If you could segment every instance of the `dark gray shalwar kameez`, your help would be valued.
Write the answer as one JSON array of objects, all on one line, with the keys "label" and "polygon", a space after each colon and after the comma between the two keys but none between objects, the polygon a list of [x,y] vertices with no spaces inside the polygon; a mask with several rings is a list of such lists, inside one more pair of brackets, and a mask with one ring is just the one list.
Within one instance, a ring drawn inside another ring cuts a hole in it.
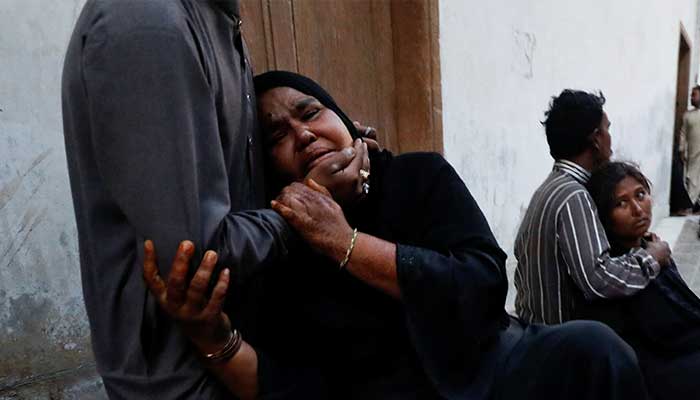
[{"label": "dark gray shalwar kameez", "polygon": [[220,265],[232,268],[232,281],[240,283],[256,268],[262,268],[286,254],[287,224],[272,210],[247,211],[264,207],[264,188],[260,145],[256,136],[255,102],[250,71],[240,33],[237,0],[133,0],[111,1],[88,0],[80,16],[67,51],[63,75],[63,113],[66,150],[79,236],[83,288],[97,366],[111,399],[213,399],[229,397],[199,363],[189,343],[162,312],[148,292],[142,278],[143,239],[154,239],[161,272],[166,275],[180,240],[193,239],[200,256],[207,247],[220,253]]}]

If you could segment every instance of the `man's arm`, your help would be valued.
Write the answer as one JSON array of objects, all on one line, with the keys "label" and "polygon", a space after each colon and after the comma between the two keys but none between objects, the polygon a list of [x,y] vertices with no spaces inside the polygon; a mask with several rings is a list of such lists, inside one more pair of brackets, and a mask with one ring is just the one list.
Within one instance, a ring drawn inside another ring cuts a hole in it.
[{"label": "man's arm", "polygon": [[688,121],[688,115],[686,111],[682,119],[682,123],[679,134],[678,147],[679,156],[683,162],[687,162],[687,143]]},{"label": "man's arm", "polygon": [[587,299],[624,297],[631,295],[644,288],[659,273],[660,265],[648,252],[640,248],[620,257],[610,257],[610,247],[607,237],[589,194],[584,189],[573,194],[563,205],[557,215],[558,246],[569,269],[569,274]]},{"label": "man's arm", "polygon": [[159,265],[169,266],[180,240],[191,239],[198,249],[196,263],[206,248],[214,249],[220,256],[220,264],[231,268],[233,282],[260,264],[269,262],[286,253],[285,245],[288,226],[274,211],[266,210],[231,213],[228,179],[217,118],[214,93],[210,87],[197,49],[189,33],[175,29],[142,28],[125,31],[96,31],[85,43],[83,62],[84,79],[89,103],[93,136],[92,143],[99,171],[105,185],[140,239],[152,239],[160,250]]}]

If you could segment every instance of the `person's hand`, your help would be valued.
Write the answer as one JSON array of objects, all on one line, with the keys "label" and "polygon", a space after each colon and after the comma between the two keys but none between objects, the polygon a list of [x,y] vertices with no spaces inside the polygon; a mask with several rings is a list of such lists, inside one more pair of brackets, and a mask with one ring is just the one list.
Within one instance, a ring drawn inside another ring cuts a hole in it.
[{"label": "person's hand", "polygon": [[219,276],[210,298],[207,298],[207,291],[212,274],[218,258],[216,252],[210,250],[206,252],[200,265],[191,281],[187,284],[187,274],[190,260],[194,252],[194,244],[188,241],[181,242],[174,260],[166,282],[162,280],[158,272],[155,249],[152,241],[147,240],[144,245],[144,252],[145,256],[143,274],[147,286],[163,310],[173,319],[178,322],[184,333],[202,353],[212,353],[221,350],[228,340],[231,330],[231,325],[228,316],[222,311],[222,307],[229,283],[229,269],[224,269]]},{"label": "person's hand", "polygon": [[295,182],[284,188],[276,200],[271,201],[272,208],[285,218],[288,223],[296,230],[313,249],[339,263],[344,257],[353,235],[353,231],[346,220],[341,207],[331,197],[328,190],[314,181],[309,179],[303,184]]},{"label": "person's hand", "polygon": [[671,250],[669,244],[665,241],[661,240],[656,234],[652,233],[647,233],[648,236],[646,250],[659,264],[660,266],[664,267],[670,265],[671,259]]},{"label": "person's hand", "polygon": [[359,121],[354,121],[353,124],[355,127],[363,142],[366,142],[368,150],[373,151],[380,151],[381,147],[378,141],[377,136],[377,132],[375,128],[368,126],[362,125]]},{"label": "person's hand", "polygon": [[[323,160],[311,170],[307,174],[305,180],[311,179],[327,189],[335,200],[342,205],[351,205],[366,194],[363,187],[367,180],[363,174],[368,178],[370,171],[370,163],[367,145],[359,139],[356,139],[352,148],[346,148]],[[361,170],[366,171],[361,173]]]},{"label": "person's hand", "polygon": [[648,242],[656,241],[660,241],[660,239],[658,235],[652,232],[646,232],[644,235],[644,239]]}]

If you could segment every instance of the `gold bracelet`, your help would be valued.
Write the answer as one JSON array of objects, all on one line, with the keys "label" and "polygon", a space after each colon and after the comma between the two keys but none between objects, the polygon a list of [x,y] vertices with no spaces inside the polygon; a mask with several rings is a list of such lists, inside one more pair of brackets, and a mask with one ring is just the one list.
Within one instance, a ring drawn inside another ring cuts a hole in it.
[{"label": "gold bracelet", "polygon": [[342,270],[346,265],[349,261],[350,256],[354,248],[356,241],[358,233],[357,228],[355,228],[353,232],[353,234],[350,245],[347,250],[344,258],[340,264],[339,269]]}]

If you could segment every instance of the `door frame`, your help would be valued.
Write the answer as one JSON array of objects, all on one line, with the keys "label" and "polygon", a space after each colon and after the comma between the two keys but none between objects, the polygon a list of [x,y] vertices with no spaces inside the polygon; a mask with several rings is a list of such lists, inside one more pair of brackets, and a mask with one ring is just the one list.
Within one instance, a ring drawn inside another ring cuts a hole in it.
[{"label": "door frame", "polygon": [[[439,44],[439,0],[393,0],[388,4],[389,12],[380,20],[372,22],[378,24],[390,24],[392,49],[389,62],[393,71],[393,80],[382,84],[381,92],[389,94],[393,117],[388,125],[389,133],[379,132],[382,146],[398,153],[414,151],[432,151],[443,153],[442,110]],[[323,0],[241,0],[241,11],[244,36],[249,45],[254,70],[258,73],[273,69],[281,69],[299,72],[301,54],[297,47],[298,33],[295,29],[295,1],[317,1],[327,7],[332,7],[334,2]],[[363,0],[370,2],[373,7],[387,7],[386,0]],[[360,121],[370,125],[373,121]],[[342,94],[336,94],[340,99],[342,104]]]}]

